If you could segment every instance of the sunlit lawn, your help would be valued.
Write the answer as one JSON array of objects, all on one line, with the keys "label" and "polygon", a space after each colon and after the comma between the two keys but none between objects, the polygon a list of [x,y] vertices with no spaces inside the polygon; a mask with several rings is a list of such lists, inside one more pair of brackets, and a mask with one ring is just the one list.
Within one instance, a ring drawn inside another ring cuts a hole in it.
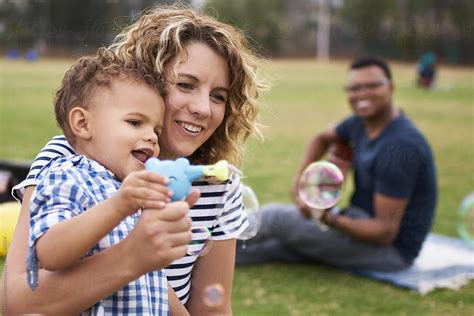
[{"label": "sunlit lawn", "polygon": [[[235,315],[376,315],[385,314],[408,315],[474,315],[474,282],[459,291],[439,290],[424,296],[388,285],[353,276],[332,268],[320,265],[296,265],[273,264],[263,266],[237,269],[234,282],[233,305]],[[346,78],[347,61],[319,64],[311,60],[301,61],[276,61],[266,64],[264,75],[273,82],[273,89],[265,95],[261,121],[266,125],[264,143],[251,139],[243,167],[246,177],[244,181],[255,189],[262,203],[273,201],[290,201],[289,187],[306,141],[317,131],[336,122],[350,113],[342,88]],[[441,67],[437,88],[432,91],[417,90],[413,84],[415,67],[410,64],[397,64],[393,66],[396,88],[395,101],[417,124],[432,144],[438,168],[439,200],[436,219],[433,231],[456,237],[457,209],[462,198],[474,189],[474,69]],[[45,61],[34,63],[0,61],[0,157],[18,160],[31,160],[52,135],[58,134],[52,109],[52,95],[70,61]],[[351,188],[350,184],[346,189],[345,201]]]}]

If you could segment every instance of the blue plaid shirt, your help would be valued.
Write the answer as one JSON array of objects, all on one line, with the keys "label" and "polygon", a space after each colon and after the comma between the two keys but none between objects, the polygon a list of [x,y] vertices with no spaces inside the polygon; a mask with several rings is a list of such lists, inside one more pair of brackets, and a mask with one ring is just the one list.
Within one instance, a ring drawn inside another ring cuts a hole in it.
[{"label": "blue plaid shirt", "polygon": [[[33,289],[39,285],[38,274],[38,263],[35,249],[37,240],[50,228],[60,222],[78,215],[108,198],[118,190],[121,184],[112,173],[98,163],[83,156],[75,155],[74,156],[60,157],[45,166],[37,179],[37,186],[32,197],[30,209],[30,228],[29,251],[27,261],[28,282]],[[153,271],[142,276],[124,287],[112,295],[98,302],[83,314],[92,315],[115,315],[119,314],[136,315],[169,315],[167,284],[166,277],[162,271]],[[140,216],[138,212],[126,218],[85,255],[89,256],[117,244],[130,233]]]}]

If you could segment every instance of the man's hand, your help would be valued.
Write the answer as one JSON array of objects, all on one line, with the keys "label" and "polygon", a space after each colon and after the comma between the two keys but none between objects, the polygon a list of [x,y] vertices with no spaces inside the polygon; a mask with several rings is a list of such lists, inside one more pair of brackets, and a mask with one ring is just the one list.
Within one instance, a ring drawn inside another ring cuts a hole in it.
[{"label": "man's hand", "polygon": [[291,195],[293,199],[294,202],[299,209],[302,216],[306,218],[311,218],[312,216],[312,212],[311,208],[306,205],[302,200],[299,195],[298,182],[299,184],[299,177],[297,177],[294,181],[292,186],[291,189]]},{"label": "man's hand", "polygon": [[[344,176],[345,177],[352,166],[352,150],[347,143],[340,141],[334,141],[329,145],[328,152],[328,161],[333,163],[340,168]],[[298,175],[295,179],[291,188],[291,195],[295,204],[297,205],[302,215],[307,218],[314,217],[319,218],[321,215],[321,210],[314,210],[309,207],[303,202],[299,196],[298,184],[300,175]]]},{"label": "man's hand", "polygon": [[165,207],[166,203],[171,202],[170,198],[173,193],[165,186],[170,182],[167,178],[151,171],[144,170],[142,171],[132,172],[125,178],[118,192],[110,198],[114,201],[115,208],[120,214],[124,218],[134,213],[141,208],[148,209],[161,209]]}]

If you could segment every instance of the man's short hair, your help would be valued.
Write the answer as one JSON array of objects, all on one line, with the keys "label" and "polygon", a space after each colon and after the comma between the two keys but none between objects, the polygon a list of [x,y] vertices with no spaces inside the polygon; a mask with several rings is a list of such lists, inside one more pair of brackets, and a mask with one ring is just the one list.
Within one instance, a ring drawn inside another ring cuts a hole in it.
[{"label": "man's short hair", "polygon": [[350,67],[351,70],[355,69],[359,69],[374,66],[379,67],[383,72],[386,77],[391,81],[392,80],[392,76],[391,71],[388,65],[385,61],[381,59],[376,57],[372,57],[368,56],[369,57],[362,57],[355,59],[352,63]]},{"label": "man's short hair", "polygon": [[72,131],[69,124],[69,113],[75,107],[81,107],[87,109],[91,98],[98,87],[105,87],[109,86],[112,79],[121,75],[125,76],[125,80],[131,80],[144,83],[157,91],[160,95],[164,96],[165,90],[163,77],[144,63],[138,63],[132,60],[125,61],[110,49],[100,48],[95,55],[83,57],[76,61],[65,74],[60,88],[55,92],[54,104],[56,119],[57,123],[70,143],[74,143],[74,139]]}]

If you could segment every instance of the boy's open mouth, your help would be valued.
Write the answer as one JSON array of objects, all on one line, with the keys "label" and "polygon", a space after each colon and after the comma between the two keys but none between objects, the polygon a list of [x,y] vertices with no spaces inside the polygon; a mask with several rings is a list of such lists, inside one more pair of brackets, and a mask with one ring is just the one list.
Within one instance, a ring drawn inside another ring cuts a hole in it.
[{"label": "boy's open mouth", "polygon": [[149,158],[153,157],[154,152],[150,149],[140,149],[138,150],[134,150],[132,151],[132,155],[138,160],[143,163],[145,163]]}]

